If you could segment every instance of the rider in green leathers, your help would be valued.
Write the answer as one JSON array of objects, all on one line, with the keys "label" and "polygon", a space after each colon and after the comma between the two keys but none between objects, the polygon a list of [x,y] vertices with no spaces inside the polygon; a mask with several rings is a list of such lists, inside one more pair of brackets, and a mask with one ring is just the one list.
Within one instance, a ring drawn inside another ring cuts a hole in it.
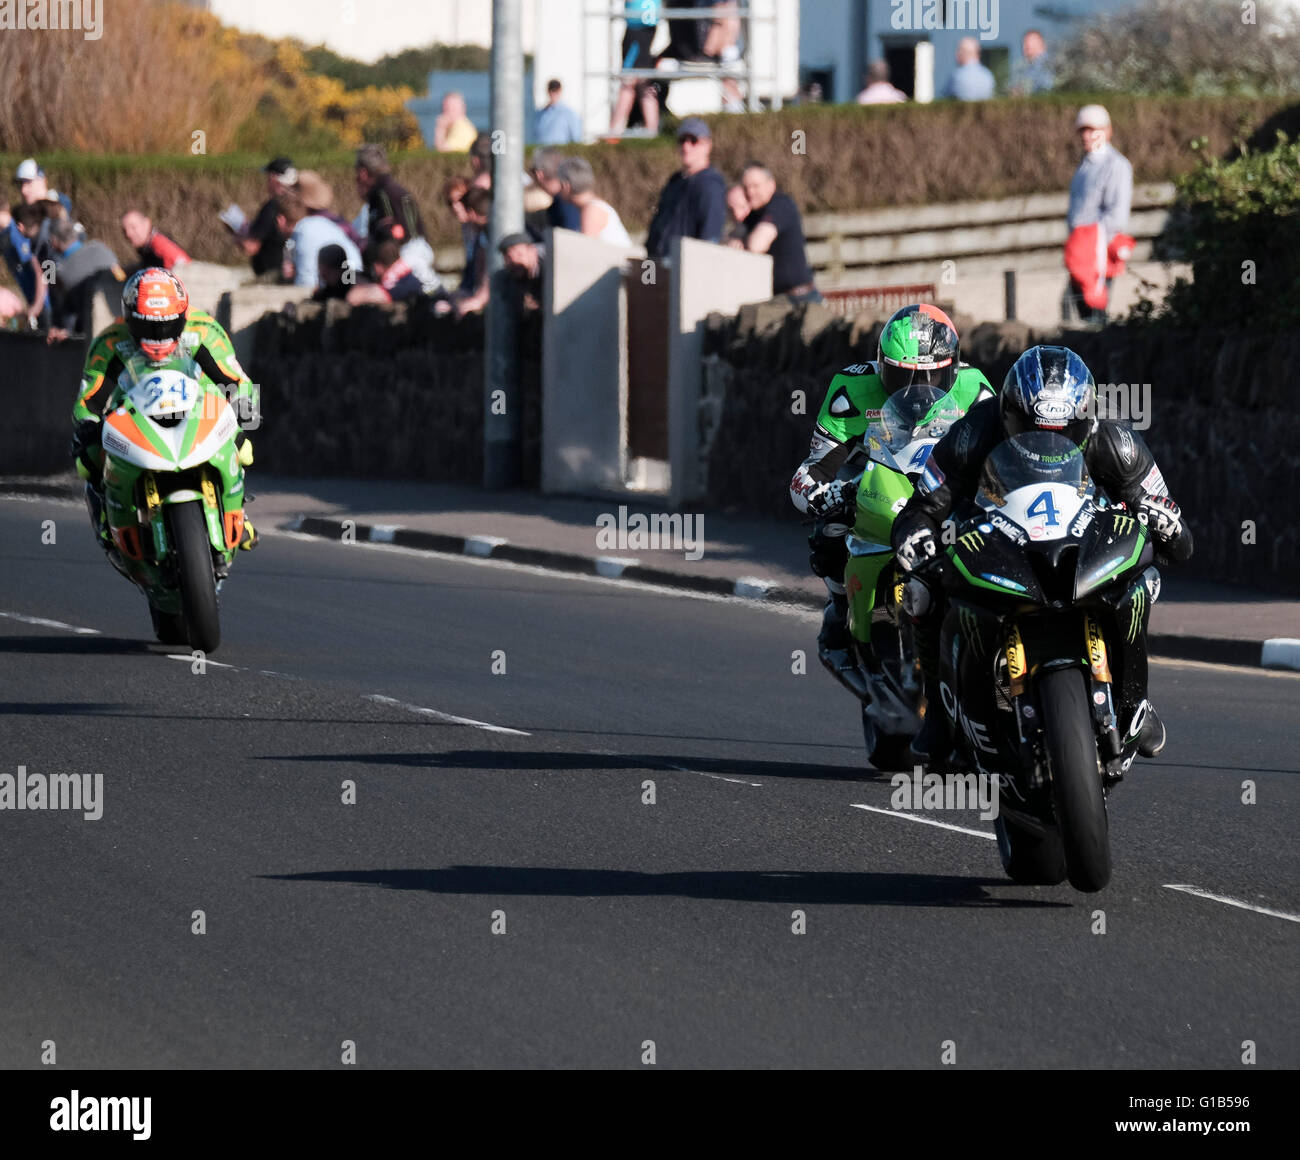
[{"label": "rider in green leathers", "polygon": [[[845,587],[846,535],[854,526],[856,507],[855,477],[862,471],[866,457],[862,439],[890,396],[910,386],[933,386],[952,394],[953,408],[963,413],[976,401],[993,396],[992,388],[981,371],[960,362],[959,336],[950,318],[934,304],[914,304],[898,310],[888,319],[880,336],[877,361],[847,367],[833,377],[814,428],[809,455],[796,471],[790,487],[792,501],[799,511],[818,520],[810,537],[812,571],[823,579],[829,592],[818,641],[819,659],[831,672],[863,694],[867,688],[853,678],[857,665],[848,620],[848,599]],[[875,565],[864,574],[864,588],[874,594],[876,578],[892,558],[892,549],[886,541],[866,557]],[[855,624],[855,631],[864,647],[869,642],[869,626]]]}]

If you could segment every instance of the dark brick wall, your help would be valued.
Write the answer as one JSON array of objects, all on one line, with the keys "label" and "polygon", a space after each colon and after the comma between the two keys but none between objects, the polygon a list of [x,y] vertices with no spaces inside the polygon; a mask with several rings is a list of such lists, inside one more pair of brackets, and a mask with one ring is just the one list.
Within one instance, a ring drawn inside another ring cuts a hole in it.
[{"label": "dark brick wall", "polygon": [[[292,310],[263,316],[258,325],[250,376],[261,386],[263,419],[261,433],[254,435],[258,466],[277,474],[478,482],[482,472],[484,323],[480,315],[458,320],[434,315],[428,302],[412,306],[350,308],[342,303],[299,305]],[[523,397],[523,482],[535,486],[540,474],[540,318],[535,312],[524,317],[519,336],[521,386]]]}]

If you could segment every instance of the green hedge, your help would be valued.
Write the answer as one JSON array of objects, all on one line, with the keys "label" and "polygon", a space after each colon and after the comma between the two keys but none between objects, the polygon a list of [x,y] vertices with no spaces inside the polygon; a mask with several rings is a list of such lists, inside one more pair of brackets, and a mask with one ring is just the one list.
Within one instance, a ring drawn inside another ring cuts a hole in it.
[{"label": "green hedge", "polygon": [[[885,206],[973,200],[1066,189],[1077,162],[1072,116],[1089,95],[1051,95],[1028,100],[871,107],[818,105],[790,107],[777,112],[709,117],[715,134],[715,164],[731,177],[750,157],[764,161],[806,212],[842,212]],[[260,168],[266,156],[130,157],[51,155],[41,157],[54,185],[71,196],[88,231],[126,254],[117,222],[124,208],[141,207],[200,260],[238,262],[239,256],[215,215],[232,200],[253,212],[265,196]],[[1115,143],[1133,162],[1138,181],[1172,180],[1195,167],[1192,139],[1205,138],[1209,152],[1227,153],[1235,142],[1286,116],[1285,101],[1249,98],[1110,97],[1105,98],[1116,126]],[[660,189],[676,165],[673,140],[665,138],[570,148],[591,159],[602,192],[634,230],[647,225]],[[457,224],[438,199],[439,186],[453,174],[469,172],[466,157],[422,151],[394,157],[396,176],[417,194],[435,245],[457,245]],[[299,168],[316,168],[334,185],[337,209],[350,217],[360,206],[352,181],[351,153],[294,156]],[[0,173],[11,173],[19,157],[1,155]]]}]

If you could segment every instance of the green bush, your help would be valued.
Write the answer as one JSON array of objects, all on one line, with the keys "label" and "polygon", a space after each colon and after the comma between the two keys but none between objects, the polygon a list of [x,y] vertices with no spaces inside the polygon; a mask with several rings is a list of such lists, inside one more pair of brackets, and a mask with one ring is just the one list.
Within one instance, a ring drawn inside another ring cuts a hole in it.
[{"label": "green bush", "polygon": [[1224,326],[1235,329],[1271,331],[1300,325],[1300,143],[1279,132],[1274,148],[1256,151],[1243,146],[1235,157],[1224,159],[1209,151],[1202,140],[1193,144],[1203,160],[1196,168],[1178,179],[1175,205],[1157,247],[1158,256],[1190,262],[1194,280],[1180,279],[1172,288],[1159,312],[1148,303],[1139,304],[1134,321],[1154,321],[1182,327]]}]

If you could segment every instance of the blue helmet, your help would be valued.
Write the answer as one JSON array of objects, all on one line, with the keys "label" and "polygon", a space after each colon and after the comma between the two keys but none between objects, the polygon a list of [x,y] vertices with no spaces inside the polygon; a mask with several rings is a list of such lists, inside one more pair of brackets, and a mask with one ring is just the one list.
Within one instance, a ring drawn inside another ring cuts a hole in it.
[{"label": "blue helmet", "polygon": [[1082,448],[1096,425],[1095,411],[1096,386],[1091,372],[1081,358],[1073,351],[1061,346],[1035,346],[1024,352],[1013,365],[1004,381],[1000,397],[1001,422],[1010,437],[1035,429],[1063,434]]}]

